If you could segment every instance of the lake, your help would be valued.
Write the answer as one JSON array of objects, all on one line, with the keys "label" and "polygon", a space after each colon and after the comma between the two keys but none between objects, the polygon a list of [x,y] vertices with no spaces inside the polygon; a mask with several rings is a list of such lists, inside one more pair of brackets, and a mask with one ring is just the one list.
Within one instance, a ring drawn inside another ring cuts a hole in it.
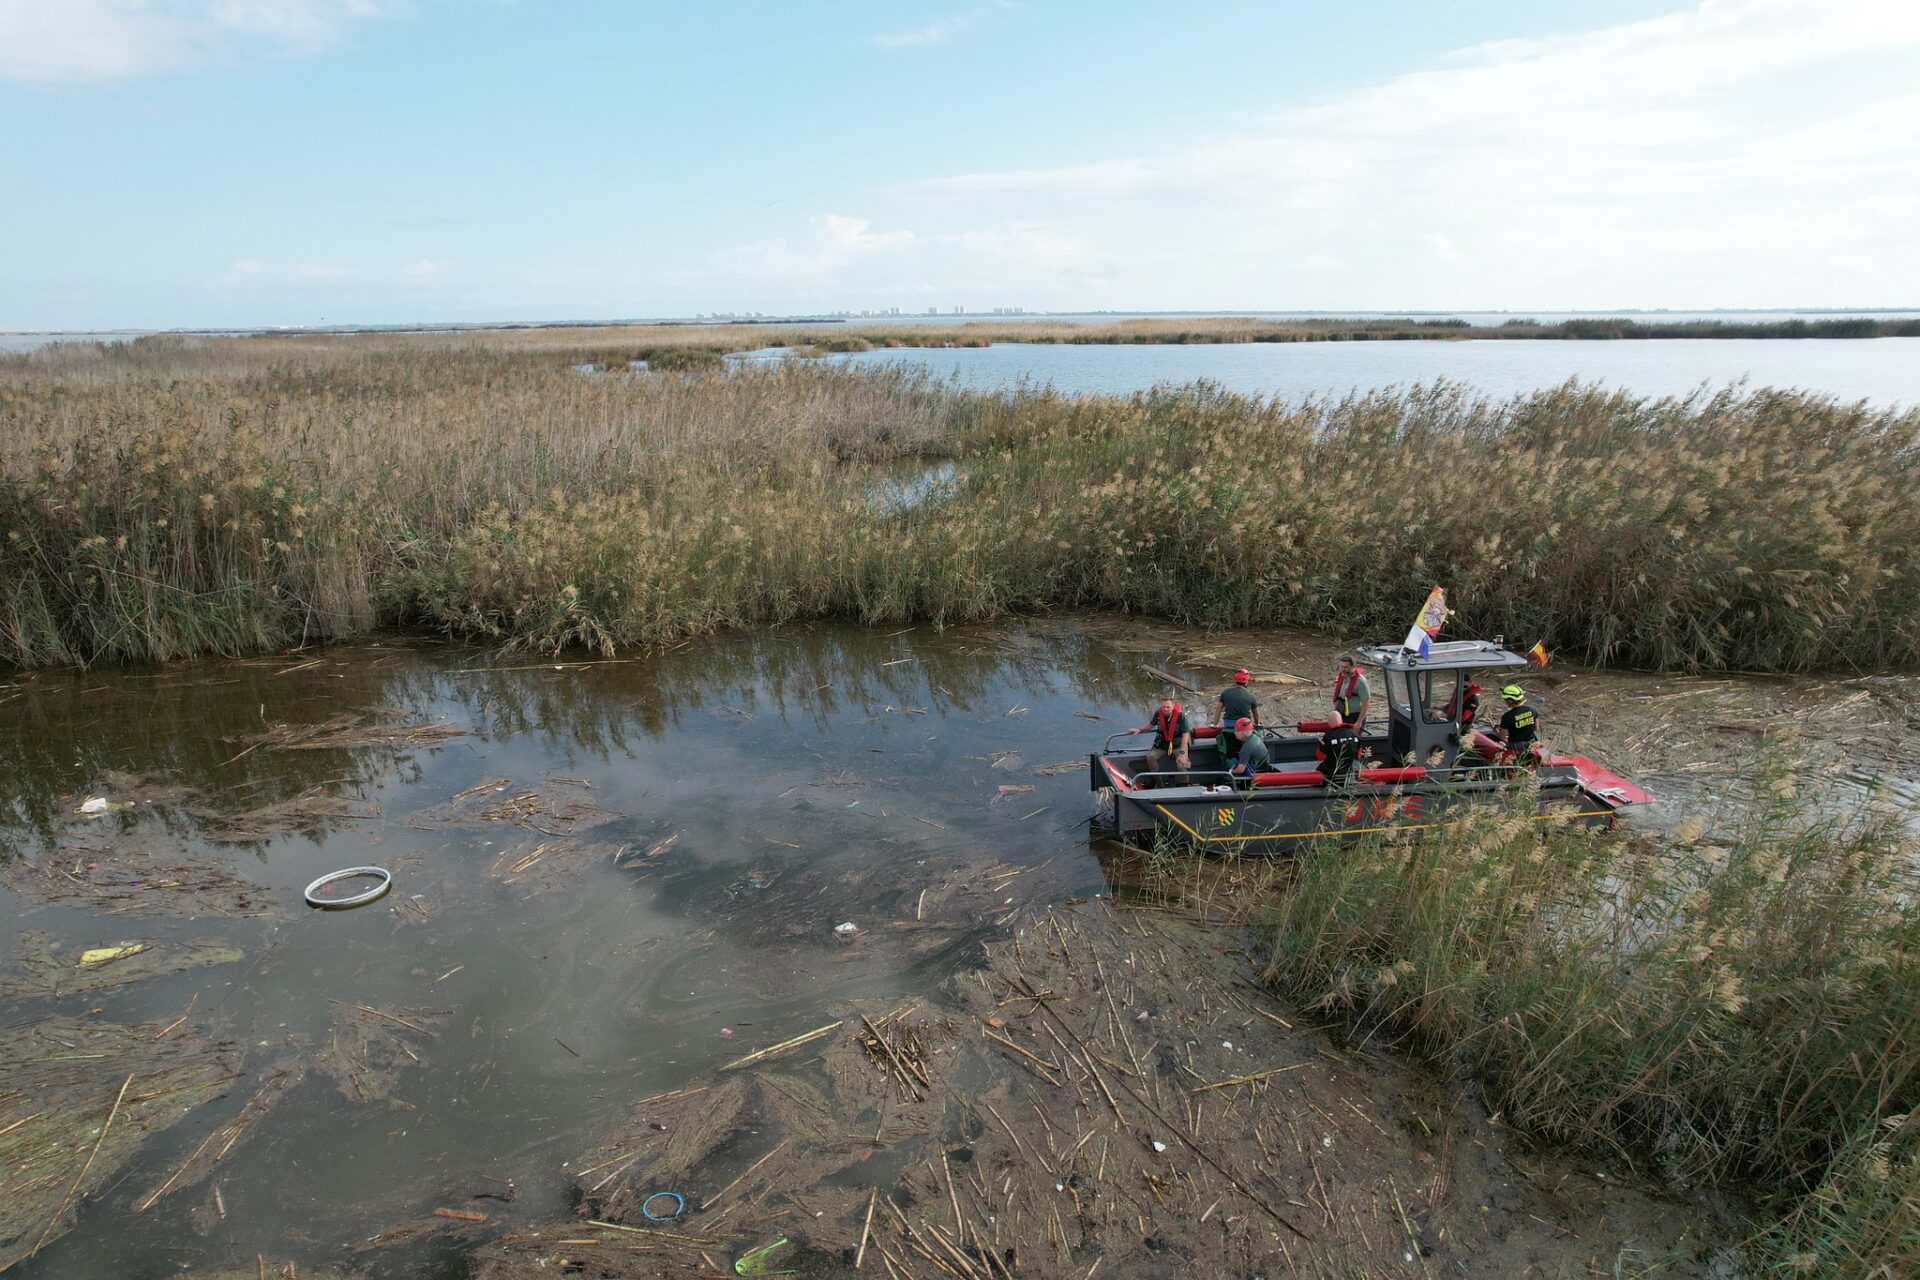
[{"label": "lake", "polygon": [[1067,394],[1127,395],[1161,383],[1184,383],[1204,379],[1245,394],[1282,397],[1335,396],[1440,380],[1462,383],[1500,398],[1550,388],[1573,378],[1649,396],[1684,396],[1702,387],[1716,389],[1743,382],[1755,387],[1793,388],[1881,406],[1920,406],[1920,337],[1866,339],[1431,340],[1249,344],[1135,345],[999,344],[983,348],[887,348],[832,358],[856,366],[918,366],[978,389],[1003,390],[1024,384],[1050,385]]}]

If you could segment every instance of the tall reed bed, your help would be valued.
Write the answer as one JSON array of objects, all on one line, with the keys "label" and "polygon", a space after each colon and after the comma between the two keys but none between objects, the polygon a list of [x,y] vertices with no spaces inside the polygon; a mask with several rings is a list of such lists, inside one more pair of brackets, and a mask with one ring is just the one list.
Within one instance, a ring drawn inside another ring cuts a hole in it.
[{"label": "tall reed bed", "polygon": [[1541,827],[1525,814],[1487,815],[1442,839],[1311,850],[1275,896],[1278,932],[1268,978],[1304,1005],[1348,1019],[1360,1034],[1398,1038],[1487,1083],[1493,1105],[1517,1126],[1560,1142],[1619,1154],[1682,1184],[1742,1188],[1774,1216],[1758,1238],[1759,1274],[1920,1275],[1920,1010],[1920,848],[1897,818],[1863,811],[1837,818],[1800,805],[1783,778],[1767,778],[1731,840],[1657,848],[1596,833]]},{"label": "tall reed bed", "polygon": [[[1920,652],[1920,508],[1907,481],[1920,461],[1920,418],[1770,390],[1654,402],[1577,386],[1491,403],[1451,385],[1298,404],[1259,400],[1200,385],[1119,398],[976,394],[916,374],[794,364],[703,373],[579,373],[574,358],[492,339],[458,346],[403,340],[332,347],[199,338],[0,362],[0,661],[25,665],[249,650],[395,624],[543,647],[669,642],[715,629],[821,616],[941,622],[1053,607],[1112,607],[1216,625],[1303,624],[1367,639],[1398,634],[1432,581],[1447,583],[1465,627],[1606,661],[1662,668],[1794,669],[1912,662]],[[919,505],[873,501],[875,478],[950,460],[957,477]]]}]

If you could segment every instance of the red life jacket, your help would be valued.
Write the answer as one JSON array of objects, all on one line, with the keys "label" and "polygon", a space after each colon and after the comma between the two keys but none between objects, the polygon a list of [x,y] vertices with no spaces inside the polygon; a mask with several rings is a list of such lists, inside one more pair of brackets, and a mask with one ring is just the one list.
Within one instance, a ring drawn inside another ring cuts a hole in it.
[{"label": "red life jacket", "polygon": [[1161,710],[1156,712],[1159,728],[1159,738],[1171,749],[1178,746],[1178,738],[1174,731],[1183,712],[1182,708],[1176,707],[1171,713]]},{"label": "red life jacket", "polygon": [[1345,672],[1337,673],[1333,690],[1333,702],[1336,707],[1346,710],[1343,703],[1351,698],[1357,687],[1360,676],[1359,670],[1357,666]]}]

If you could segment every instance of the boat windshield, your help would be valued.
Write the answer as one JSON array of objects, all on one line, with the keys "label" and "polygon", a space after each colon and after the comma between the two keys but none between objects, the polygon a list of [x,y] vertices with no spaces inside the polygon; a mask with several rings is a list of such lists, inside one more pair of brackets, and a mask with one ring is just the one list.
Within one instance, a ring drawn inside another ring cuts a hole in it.
[{"label": "boat windshield", "polygon": [[1452,723],[1458,718],[1460,693],[1464,676],[1458,669],[1422,672],[1414,674],[1415,691],[1425,723],[1432,725]]}]

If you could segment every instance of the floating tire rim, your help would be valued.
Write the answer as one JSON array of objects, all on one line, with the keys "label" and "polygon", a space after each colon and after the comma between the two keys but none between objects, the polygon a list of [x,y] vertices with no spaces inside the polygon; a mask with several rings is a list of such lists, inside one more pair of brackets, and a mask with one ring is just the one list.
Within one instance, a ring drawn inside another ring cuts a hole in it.
[{"label": "floating tire rim", "polygon": [[[392,886],[392,873],[380,867],[365,866],[343,869],[318,878],[307,886],[304,892],[304,899],[310,906],[321,909],[344,909],[368,904],[384,896]],[[367,877],[376,878],[378,882],[369,889],[346,897],[320,897],[320,891],[330,885]]]},{"label": "floating tire rim", "polygon": [[[684,1199],[680,1193],[669,1191],[658,1191],[649,1196],[642,1204],[642,1215],[650,1221],[667,1221],[680,1217],[684,1210]],[[670,1211],[656,1214],[651,1207],[657,1201],[671,1201]]]}]

